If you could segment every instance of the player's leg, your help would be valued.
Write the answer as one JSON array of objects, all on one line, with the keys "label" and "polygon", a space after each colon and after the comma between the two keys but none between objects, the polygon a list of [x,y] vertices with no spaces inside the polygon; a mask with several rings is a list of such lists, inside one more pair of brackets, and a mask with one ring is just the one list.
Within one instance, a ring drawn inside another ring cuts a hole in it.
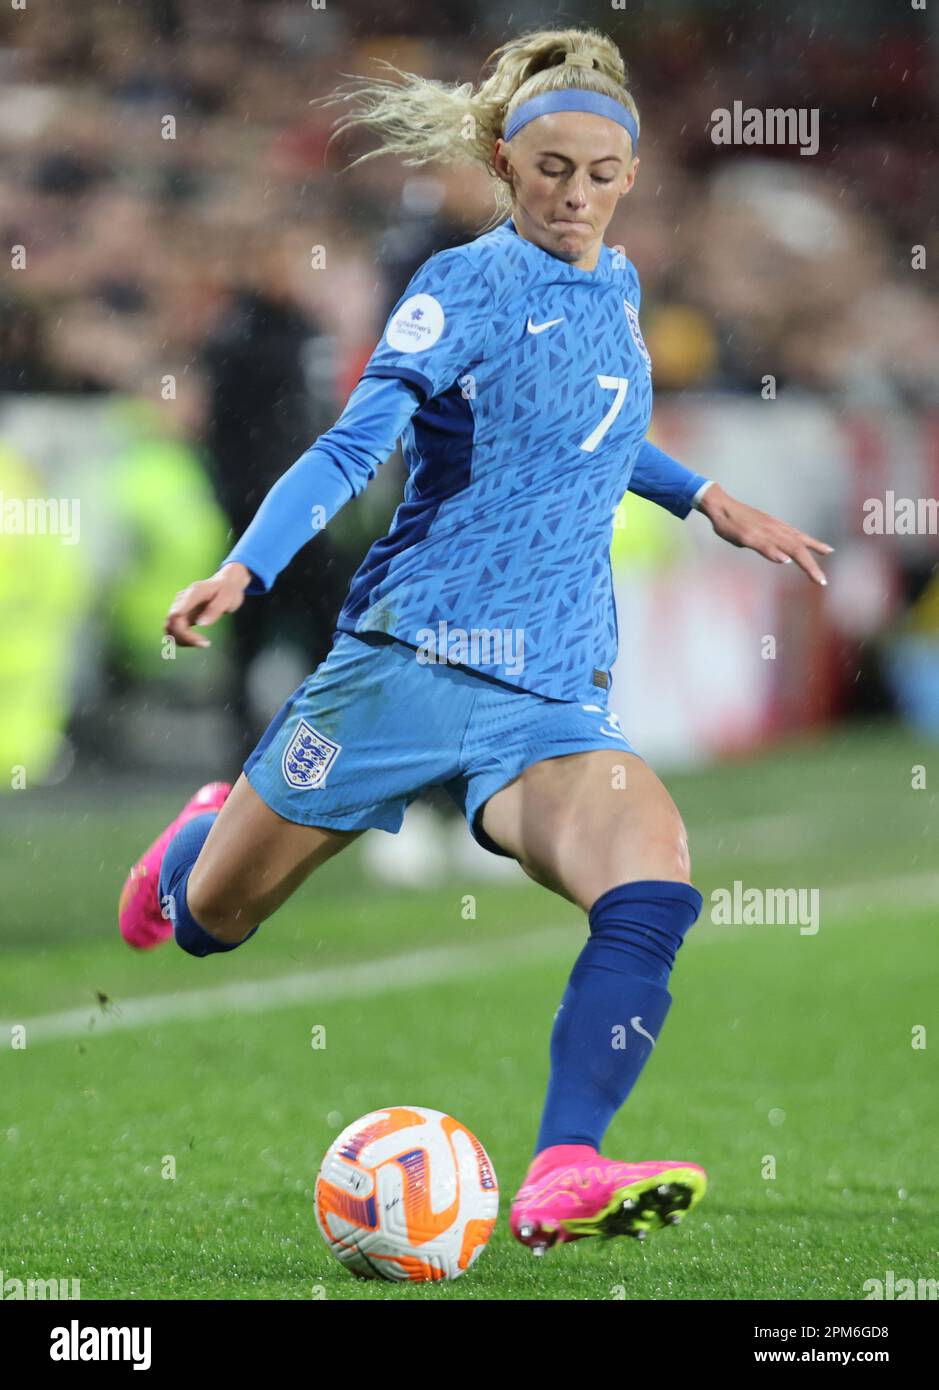
[{"label": "player's leg", "polygon": [[661,781],[640,757],[616,746],[551,758],[528,765],[512,782],[488,799],[481,816],[484,831],[498,846],[514,857],[531,877],[588,911],[601,895],[620,883],[648,879],[690,883],[690,862],[687,834],[677,807]]},{"label": "player's leg", "polygon": [[[173,843],[168,851],[161,883],[173,900],[177,941],[181,941],[183,907],[201,930],[228,947],[239,944],[282,905],[314,870],[327,861],[363,832],[304,825],[289,821],[268,807],[243,773],[208,827],[196,858],[186,870],[187,847]],[[196,830],[194,821],[182,834]],[[185,904],[180,897],[180,889],[185,892]],[[198,941],[198,932],[189,932]]]},{"label": "player's leg", "polygon": [[611,746],[535,762],[485,804],[481,828],[497,845],[514,856],[533,878],[581,906],[589,916],[590,936],[575,965],[552,1030],[550,1079],[533,1162],[513,1207],[513,1230],[538,1251],[554,1240],[599,1233],[644,1235],[647,1230],[677,1219],[703,1195],[706,1178],[699,1165],[681,1162],[622,1163],[599,1158],[599,1146],[612,1118],[628,1096],[654,1046],[672,999],[667,985],[675,954],[701,909],[701,895],[691,886],[687,835],[675,804],[652,770],[633,753]]},{"label": "player's leg", "polygon": [[367,641],[341,632],[325,662],[285,702],[246,763],[244,774],[226,800],[227,787],[218,783],[199,792],[132,870],[121,907],[121,931],[135,945],[148,947],[174,934],[178,944],[195,956],[230,950],[245,942],[313,870],[366,829],[400,830],[406,806],[424,787],[452,776],[459,766],[459,749],[477,683],[445,666],[422,665],[414,660],[414,650],[392,640]]},{"label": "player's leg", "polygon": [[314,869],[338,852],[362,831],[333,830],[291,822],[268,807],[243,774],[233,789],[221,782],[202,787],[134,865],[122,890],[119,911],[120,932],[131,945],[144,950],[160,945],[174,935],[183,948],[198,956],[234,948],[279,907]]},{"label": "player's leg", "polygon": [[222,940],[239,940],[274,913],[315,870],[364,832],[336,830],[290,822],[269,807],[242,774],[212,825],[189,879],[189,901],[201,923]]}]

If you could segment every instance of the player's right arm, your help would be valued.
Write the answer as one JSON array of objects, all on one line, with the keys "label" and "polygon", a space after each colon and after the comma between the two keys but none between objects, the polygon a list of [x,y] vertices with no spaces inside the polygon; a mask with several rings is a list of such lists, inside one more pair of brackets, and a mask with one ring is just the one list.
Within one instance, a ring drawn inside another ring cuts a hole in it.
[{"label": "player's right arm", "polygon": [[226,563],[209,579],[197,581],[178,593],[168,613],[164,629],[179,645],[205,647],[212,645],[209,639],[194,631],[194,625],[208,625],[224,614],[233,612],[242,606],[245,590],[251,580],[251,574],[243,565]]},{"label": "player's right arm", "polygon": [[198,581],[179,593],[169,611],[164,630],[181,645],[207,647],[210,641],[193,630],[195,625],[206,626],[240,607],[246,594],[266,593],[292,558],[351,497],[361,492],[391,453],[412,415],[420,408],[421,396],[409,383],[396,378],[362,379],[353,391],[340,418],[278,479],[266,496],[245,533],[211,578]]},{"label": "player's right arm", "polygon": [[209,641],[193,630],[241,607],[245,594],[266,593],[295,554],[353,496],[362,491],[393,450],[412,417],[429,398],[445,390],[483,355],[491,320],[491,289],[466,261],[459,247],[436,255],[418,269],[392,312],[383,334],[341,416],[272,487],[243,536],[211,579],[200,581],[178,595],[167,617],[166,632],[183,645],[209,646]]}]

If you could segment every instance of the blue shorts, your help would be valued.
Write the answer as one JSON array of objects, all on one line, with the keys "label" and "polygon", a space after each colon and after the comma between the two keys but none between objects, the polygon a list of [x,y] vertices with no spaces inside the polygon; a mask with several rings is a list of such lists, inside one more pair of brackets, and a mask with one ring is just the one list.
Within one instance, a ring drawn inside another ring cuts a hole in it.
[{"label": "blue shorts", "polygon": [[288,821],[349,831],[376,828],[397,833],[408,805],[430,786],[441,785],[460,807],[475,838],[490,852],[505,854],[483,831],[478,821],[487,800],[534,762],[567,754],[612,747],[625,754],[634,752],[606,705],[606,692],[598,692],[597,704],[560,701],[515,689],[455,664],[418,662],[416,649],[379,633],[360,637],[340,631],[328,656],[281,707],[243,767],[249,781],[267,805]]}]

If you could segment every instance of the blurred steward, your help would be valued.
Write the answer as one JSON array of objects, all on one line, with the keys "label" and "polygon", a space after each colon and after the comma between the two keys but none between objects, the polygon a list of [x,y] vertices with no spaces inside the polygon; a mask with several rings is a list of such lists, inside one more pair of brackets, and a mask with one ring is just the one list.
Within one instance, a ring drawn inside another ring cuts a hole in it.
[{"label": "blurred steward", "polygon": [[[309,313],[298,308],[292,295],[287,258],[280,244],[264,235],[247,239],[233,249],[215,321],[200,354],[207,390],[203,443],[216,494],[234,537],[242,535],[272,485],[336,418],[335,391],[320,329]],[[338,548],[332,534],[317,533],[279,577],[270,593],[250,598],[234,616],[232,708],[246,758],[277,705],[328,654],[336,618],[357,558]],[[286,664],[267,667],[272,674],[258,690],[255,663],[274,647]]]}]

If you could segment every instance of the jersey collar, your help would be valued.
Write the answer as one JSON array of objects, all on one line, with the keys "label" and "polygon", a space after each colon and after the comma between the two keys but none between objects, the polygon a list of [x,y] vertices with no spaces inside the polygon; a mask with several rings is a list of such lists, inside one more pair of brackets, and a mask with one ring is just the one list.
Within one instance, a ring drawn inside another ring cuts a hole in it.
[{"label": "jersey collar", "polygon": [[547,262],[553,271],[560,272],[559,278],[568,279],[575,283],[610,279],[610,263],[613,253],[605,243],[601,243],[599,258],[596,267],[590,271],[584,271],[562,260],[520,235],[513,219],[509,217],[499,228],[507,235],[514,236],[519,245],[534,263],[538,262],[543,269]]}]

